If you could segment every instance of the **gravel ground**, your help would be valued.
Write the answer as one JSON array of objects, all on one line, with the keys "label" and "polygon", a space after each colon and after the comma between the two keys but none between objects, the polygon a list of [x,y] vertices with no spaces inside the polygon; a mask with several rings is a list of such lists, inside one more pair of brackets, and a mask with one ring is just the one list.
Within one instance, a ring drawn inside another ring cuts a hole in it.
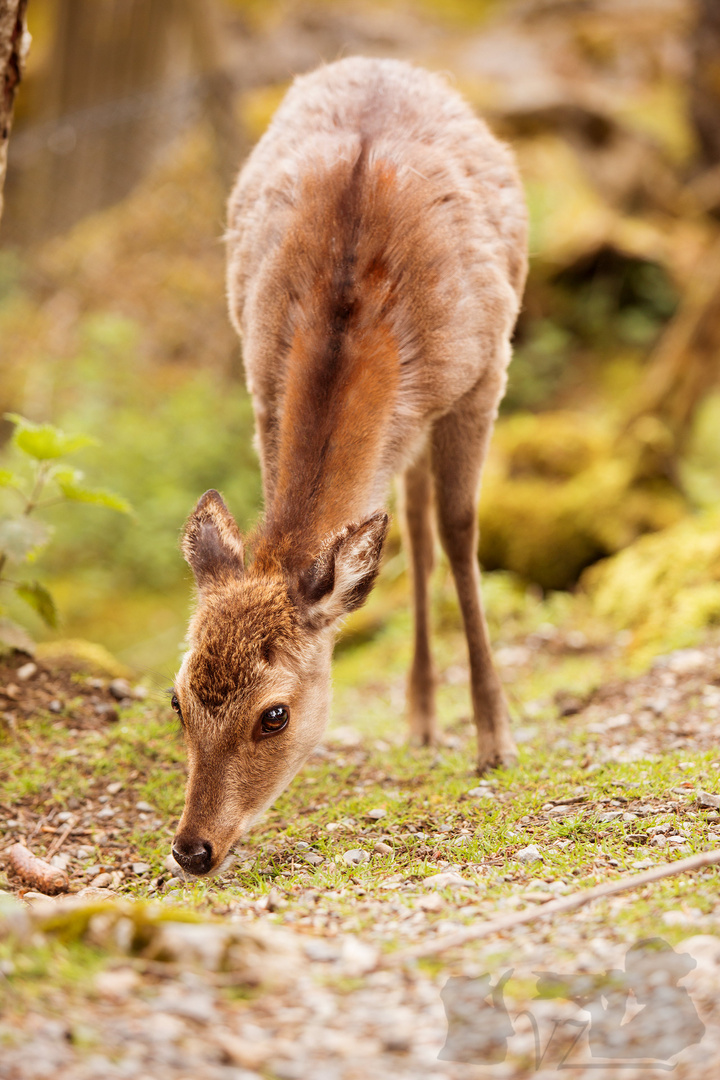
[{"label": "gravel ground", "polygon": [[[131,947],[124,930],[131,910],[155,912],[156,922],[187,916],[185,884],[165,874],[149,908],[116,893],[122,882],[149,879],[148,868],[133,862],[129,829],[152,819],[153,811],[119,790],[103,803],[98,780],[94,816],[124,800],[109,826],[74,813],[79,835],[68,835],[63,851],[72,853],[74,895],[53,901],[25,891],[11,876],[10,884],[23,901],[4,898],[0,924],[0,1077],[4,1080],[113,1080],[214,1080],[433,1077],[506,1080],[561,1072],[572,1077],[632,1077],[672,1070],[681,1080],[699,1080],[720,1070],[720,907],[696,906],[692,891],[713,888],[712,869],[685,881],[675,906],[652,915],[653,936],[672,941],[641,979],[632,965],[638,930],[625,919],[630,897],[617,897],[556,919],[537,921],[421,963],[396,959],[404,947],[518,908],[533,906],[578,887],[570,880],[549,880],[530,846],[514,853],[517,867],[507,896],[490,895],[486,886],[506,868],[495,854],[474,863],[463,857],[464,817],[443,837],[410,832],[407,838],[435,864],[430,877],[378,869],[373,892],[351,878],[333,888],[323,884],[323,867],[298,873],[295,863],[313,853],[309,844],[279,833],[276,857],[291,867],[269,892],[225,889],[213,911],[217,921],[191,930],[173,921],[177,937]],[[586,784],[577,795],[544,804],[528,819],[542,848],[542,828],[568,813],[611,829],[617,817],[627,824],[625,871],[648,864],[632,855],[635,844],[656,861],[685,850],[684,819],[697,825],[696,782],[683,779],[661,799],[635,792],[629,780],[605,798],[592,789],[592,772],[607,762],[651,762],[666,750],[714,751],[720,729],[720,650],[714,643],[662,657],[646,675],[607,686],[585,698],[557,694],[557,719],[536,732],[528,719],[527,740],[590,733]],[[381,817],[367,825],[349,817],[333,824],[339,859],[399,843],[404,829]],[[59,977],[66,954],[61,922],[72,909],[93,912],[83,939],[102,958],[84,979]],[[61,836],[68,825],[29,800],[24,807],[5,807],[7,842],[35,831],[35,842]],[[21,960],[34,951],[51,950],[47,979],[24,981]],[[94,842],[108,863],[81,864],[84,827],[95,829]],[[258,931],[267,936],[263,956],[247,961],[248,943]],[[363,743],[331,751],[363,767]],[[77,703],[91,724],[108,722],[89,700]],[[26,920],[14,952],[2,930]],[[509,793],[489,782],[488,799],[508,806]],[[631,894],[632,902],[653,904],[657,894],[653,887]],[[707,839],[718,846],[713,823],[720,815],[706,806]],[[617,873],[617,862],[599,855],[596,868]],[[226,941],[235,933],[239,953],[229,964]],[[483,802],[482,784],[462,807]],[[555,988],[556,997],[537,997],[542,986]],[[714,776],[711,752],[701,775]]]},{"label": "gravel ground", "polygon": [[[647,983],[645,1012],[632,1019],[621,1045],[624,1067],[593,1054],[587,1038],[588,1014],[566,1000],[534,1000],[539,972],[601,972],[624,967],[628,947],[610,927],[620,900],[603,916],[582,910],[563,927],[529,928],[465,951],[461,960],[433,972],[410,965],[377,969],[378,955],[368,941],[344,934],[333,940],[303,941],[298,934],[274,933],[286,968],[281,987],[234,1000],[222,976],[175,964],[121,961],[96,975],[92,988],[69,1003],[66,995],[52,995],[21,1014],[7,1013],[0,1024],[0,1075],[6,1080],[97,1080],[101,1078],[239,1080],[262,1076],[281,1080],[443,1077],[526,1077],[536,1073],[536,1053],[544,1057],[539,1076],[561,1070],[572,1077],[640,1076],[659,1064],[640,1057],[651,1045],[675,1052],[675,1075],[689,1080],[712,1075],[720,1064],[719,988],[720,937],[694,936],[676,946],[674,956],[693,956],[697,965],[689,974],[682,964],[683,984],[691,993],[679,1002],[667,958],[656,970],[668,977]],[[504,999],[483,998],[509,970]],[[449,1052],[464,1059],[461,1063],[440,1059],[447,1038]],[[698,1022],[706,1027],[699,1045],[682,1046],[697,1034]],[[678,1016],[686,1022],[678,1033]]]}]

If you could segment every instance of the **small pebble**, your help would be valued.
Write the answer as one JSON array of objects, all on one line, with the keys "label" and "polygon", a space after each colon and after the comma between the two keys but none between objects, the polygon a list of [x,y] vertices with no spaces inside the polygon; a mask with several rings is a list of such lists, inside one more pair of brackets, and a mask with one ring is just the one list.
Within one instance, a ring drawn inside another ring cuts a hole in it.
[{"label": "small pebble", "polygon": [[386,816],[387,812],[384,808],[374,808],[367,812],[367,817],[376,820],[378,820]]},{"label": "small pebble", "polygon": [[361,849],[349,849],[343,853],[342,857],[344,862],[348,865],[355,866],[368,862],[370,857],[368,853]]},{"label": "small pebble", "polygon": [[183,881],[187,879],[184,872],[171,854],[169,854],[164,861],[164,866],[177,878]]},{"label": "small pebble", "polygon": [[381,841],[375,842],[374,849],[374,853],[388,855],[393,854],[394,849],[386,843]]},{"label": "small pebble", "polygon": [[108,686],[109,693],[117,700],[121,701],[132,696],[132,690],[127,680],[123,678],[116,678],[111,681]]},{"label": "small pebble", "polygon": [[109,888],[112,882],[112,876],[108,873],[104,872],[99,874],[91,880],[90,885],[94,888]]},{"label": "small pebble", "polygon": [[431,893],[427,895],[419,897],[415,902],[414,906],[424,911],[439,911],[444,905],[444,899],[437,893]]},{"label": "small pebble", "polygon": [[519,850],[515,855],[516,859],[524,863],[530,863],[538,861],[542,861],[542,856],[540,851],[536,845],[528,845],[528,846]]},{"label": "small pebble", "polygon": [[58,699],[54,699],[49,702],[48,707],[49,711],[56,714],[62,712],[63,705]]},{"label": "small pebble", "polygon": [[270,1040],[255,1042],[240,1038],[228,1031],[217,1029],[213,1035],[213,1041],[220,1049],[225,1059],[231,1064],[239,1066],[244,1070],[255,1070],[255,1072],[249,1072],[243,1071],[242,1075],[248,1077],[257,1075],[257,1070],[262,1068],[272,1053],[272,1044]]},{"label": "small pebble", "polygon": [[[83,897],[99,899],[109,899],[117,895],[112,889],[104,887],[99,887],[92,884],[81,889],[74,895],[77,897]],[[111,875],[105,875],[108,877]]]},{"label": "small pebble", "polygon": [[117,781],[107,785],[106,790],[109,795],[116,795],[122,790],[123,786],[122,782]]},{"label": "small pebble", "polygon": [[99,703],[94,706],[94,711],[96,715],[100,716],[108,722],[111,723],[115,723],[119,721],[119,714],[116,708],[110,704],[106,703]]},{"label": "small pebble", "polygon": [[151,871],[151,865],[145,862],[134,862],[131,866],[133,874],[138,875],[143,875]]},{"label": "small pebble", "polygon": [[95,979],[95,988],[101,996],[113,999],[123,999],[129,997],[136,989],[140,981],[140,974],[131,968],[118,968],[100,972]]},{"label": "small pebble", "polygon": [[426,877],[422,882],[423,886],[434,888],[458,887],[462,886],[469,887],[473,887],[474,883],[464,878],[458,873],[454,871],[446,871]]},{"label": "small pebble", "polygon": [[16,674],[17,678],[22,681],[28,681],[35,675],[38,669],[37,665],[32,662],[28,662],[17,669]]},{"label": "small pebble", "polygon": [[154,807],[148,803],[144,801],[138,801],[136,804],[136,810],[139,812],[153,812]]}]

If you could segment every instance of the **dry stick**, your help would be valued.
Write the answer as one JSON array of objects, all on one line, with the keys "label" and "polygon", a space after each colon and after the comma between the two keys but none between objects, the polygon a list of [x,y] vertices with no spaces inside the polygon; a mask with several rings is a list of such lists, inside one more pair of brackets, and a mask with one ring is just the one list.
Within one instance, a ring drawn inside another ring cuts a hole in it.
[{"label": "dry stick", "polygon": [[16,843],[4,852],[6,860],[15,873],[26,882],[34,886],[40,891],[48,895],[54,895],[59,892],[67,892],[69,888],[69,881],[66,873],[34,855],[24,844]]},{"label": "dry stick", "polygon": [[55,836],[49,847],[45,856],[45,860],[49,860],[52,856],[58,852],[67,839],[74,827],[74,821],[70,821],[62,831],[61,833]]},{"label": "dry stick", "polygon": [[407,960],[429,957],[472,941],[510,930],[518,926],[581,907],[595,900],[612,896],[653,883],[658,880],[698,869],[710,865],[720,863],[720,848],[670,863],[666,863],[641,873],[624,876],[617,880],[599,885],[550,902],[546,904],[462,930],[429,943],[422,943],[388,956],[382,966],[394,966]]}]

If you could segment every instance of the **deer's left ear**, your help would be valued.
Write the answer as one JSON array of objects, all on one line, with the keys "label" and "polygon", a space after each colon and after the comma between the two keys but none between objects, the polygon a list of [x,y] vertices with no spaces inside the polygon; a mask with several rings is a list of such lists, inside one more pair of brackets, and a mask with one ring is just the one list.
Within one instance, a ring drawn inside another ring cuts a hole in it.
[{"label": "deer's left ear", "polygon": [[217,491],[209,490],[201,497],[186,524],[181,544],[182,553],[193,571],[198,587],[201,591],[220,578],[240,578],[244,572],[244,552],[242,538],[236,522]]},{"label": "deer's left ear", "polygon": [[383,544],[387,533],[389,518],[385,512],[378,512],[360,525],[349,525],[338,534],[328,539],[319,555],[300,578],[298,593],[308,621],[315,626],[329,625],[361,606],[367,598],[379,571]]}]

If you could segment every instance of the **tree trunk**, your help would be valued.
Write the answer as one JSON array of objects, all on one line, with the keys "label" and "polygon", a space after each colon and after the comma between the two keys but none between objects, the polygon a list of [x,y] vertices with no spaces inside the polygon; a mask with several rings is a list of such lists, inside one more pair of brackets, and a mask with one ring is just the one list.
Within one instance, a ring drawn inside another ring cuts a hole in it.
[{"label": "tree trunk", "polygon": [[[716,234],[695,268],[687,284],[677,311],[663,333],[651,356],[630,420],[629,429],[653,431],[644,421],[648,418],[661,423],[655,429],[658,447],[648,460],[655,459],[648,470],[672,475],[676,461],[686,445],[698,407],[706,395],[720,380],[720,237]],[[720,179],[720,0],[695,0],[696,19],[691,33],[690,48],[692,67],[689,78],[690,119],[696,134],[700,176],[692,183],[701,205],[716,218],[720,215],[719,183]]]},{"label": "tree trunk", "polygon": [[3,212],[3,192],[7,161],[7,147],[12,121],[15,96],[21,79],[25,57],[29,46],[29,36],[26,29],[25,20],[27,0],[0,0],[0,76],[1,84],[0,105],[0,220]]},{"label": "tree trunk", "polygon": [[692,36],[691,45],[693,65],[690,80],[690,107],[691,117],[698,139],[701,167],[708,168],[720,164],[720,4],[715,0],[696,0],[697,16]]},{"label": "tree trunk", "polygon": [[184,0],[184,8],[195,65],[202,81],[203,111],[212,129],[217,166],[225,187],[228,191],[236,176],[240,162],[249,150],[246,137],[236,118],[234,108],[234,86],[232,78],[224,67],[221,45],[221,31],[216,4],[199,4],[194,0]]},{"label": "tree trunk", "polygon": [[720,239],[716,239],[700,260],[688,283],[679,308],[663,333],[650,359],[633,418],[651,415],[661,420],[671,437],[668,449],[675,458],[684,448],[697,408],[708,391],[717,383],[720,372]]}]

